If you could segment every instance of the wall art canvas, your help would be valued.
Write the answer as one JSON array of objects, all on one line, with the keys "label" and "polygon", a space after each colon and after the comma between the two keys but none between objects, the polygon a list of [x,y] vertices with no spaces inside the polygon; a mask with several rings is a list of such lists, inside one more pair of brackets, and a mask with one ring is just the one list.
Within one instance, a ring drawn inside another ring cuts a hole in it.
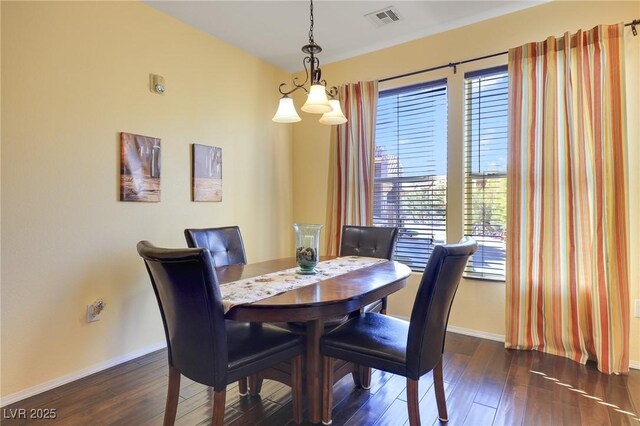
[{"label": "wall art canvas", "polygon": [[160,202],[161,142],[158,138],[121,132],[121,180],[120,201]]},{"label": "wall art canvas", "polygon": [[222,202],[222,148],[197,144],[193,144],[192,161],[192,197],[193,201],[208,202]]}]

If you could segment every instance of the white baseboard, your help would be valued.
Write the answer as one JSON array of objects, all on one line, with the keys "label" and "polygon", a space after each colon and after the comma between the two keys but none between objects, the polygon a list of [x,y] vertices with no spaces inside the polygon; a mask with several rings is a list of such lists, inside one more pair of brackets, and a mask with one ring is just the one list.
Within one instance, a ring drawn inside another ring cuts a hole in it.
[{"label": "white baseboard", "polygon": [[[505,341],[504,335],[486,332],[483,331],[448,325],[446,330],[456,333],[486,339],[494,341],[503,342]],[[408,322],[410,318],[396,315],[390,315]]]},{"label": "white baseboard", "polygon": [[505,339],[504,335],[486,332],[482,331],[449,325],[447,327],[447,331],[470,336],[481,338],[485,339],[504,343]]},{"label": "white baseboard", "polygon": [[[505,341],[504,335],[502,335],[491,333],[470,329],[454,326],[448,325],[447,330],[452,332],[486,339],[501,342]],[[636,369],[640,370],[640,361],[629,360],[629,367],[632,369]]]},{"label": "white baseboard", "polygon": [[0,407],[6,406],[35,395],[74,381],[106,369],[139,357],[166,347],[166,340],[135,351],[74,372],[43,383],[6,396],[0,399]]},{"label": "white baseboard", "polygon": [[[486,332],[483,331],[448,325],[447,330],[456,333],[495,341],[504,343],[506,336],[498,334]],[[632,369],[640,370],[640,361],[629,360],[629,367]],[[399,316],[394,316],[401,319],[408,320],[408,318]]]}]

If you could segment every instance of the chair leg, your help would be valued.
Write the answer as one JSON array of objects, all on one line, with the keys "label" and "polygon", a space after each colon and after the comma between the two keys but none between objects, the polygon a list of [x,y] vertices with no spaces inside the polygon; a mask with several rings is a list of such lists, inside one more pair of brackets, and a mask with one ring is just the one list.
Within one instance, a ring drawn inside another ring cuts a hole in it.
[{"label": "chair leg", "polygon": [[325,356],[323,359],[323,386],[322,393],[323,397],[322,400],[322,423],[329,426],[332,422],[333,389],[334,374],[333,367],[333,358]]},{"label": "chair leg", "polygon": [[296,424],[300,424],[302,421],[302,390],[303,386],[302,375],[302,356],[299,355],[292,359],[292,376],[291,380],[292,388],[293,419]]},{"label": "chair leg", "polygon": [[264,380],[257,375],[255,374],[249,376],[249,392],[252,396],[256,396],[260,393],[263,381]]},{"label": "chair leg", "polygon": [[420,426],[419,404],[418,381],[413,379],[407,378],[407,400],[409,420],[409,426]]},{"label": "chair leg", "polygon": [[176,416],[179,396],[181,373],[174,367],[169,367],[169,378],[168,387],[163,425],[166,426],[170,426],[174,425]]},{"label": "chair leg", "polygon": [[224,422],[225,409],[226,399],[226,387],[222,391],[214,391],[213,413],[212,422],[211,421],[212,426],[223,426]]},{"label": "chair leg", "polygon": [[440,421],[444,422],[448,422],[448,415],[446,405],[444,386],[443,377],[442,356],[436,365],[433,370],[434,387],[436,398],[438,413]]},{"label": "chair leg", "polygon": [[239,393],[240,396],[246,396],[248,393],[247,377],[243,378],[238,381]]},{"label": "chair leg", "polygon": [[362,369],[360,365],[354,363],[353,367],[352,376],[354,384],[356,388],[362,388]]},{"label": "chair leg", "polygon": [[367,390],[371,388],[371,373],[372,371],[370,367],[359,366],[360,373],[361,379],[361,384],[363,389]]}]

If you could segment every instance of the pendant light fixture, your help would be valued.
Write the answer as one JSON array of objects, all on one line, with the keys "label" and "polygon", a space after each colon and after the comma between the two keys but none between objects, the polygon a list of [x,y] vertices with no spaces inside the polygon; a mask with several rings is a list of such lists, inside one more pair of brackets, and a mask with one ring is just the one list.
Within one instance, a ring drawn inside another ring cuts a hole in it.
[{"label": "pendant light fixture", "polygon": [[[339,90],[334,86],[326,90],[326,81],[322,80],[319,60],[315,55],[321,52],[322,48],[314,42],[313,31],[314,25],[313,0],[310,0],[310,20],[309,43],[300,50],[307,55],[303,60],[303,64],[306,76],[304,82],[299,83],[296,76],[292,81],[293,89],[287,90],[287,83],[280,84],[279,91],[283,96],[280,100],[278,109],[272,120],[279,123],[289,123],[301,121],[292,100],[289,95],[301,88],[307,94],[307,99],[302,108],[303,112],[324,114],[320,120],[320,123],[329,125],[346,123],[347,120],[341,109],[339,100],[335,99]],[[310,81],[309,90],[304,86]]]}]

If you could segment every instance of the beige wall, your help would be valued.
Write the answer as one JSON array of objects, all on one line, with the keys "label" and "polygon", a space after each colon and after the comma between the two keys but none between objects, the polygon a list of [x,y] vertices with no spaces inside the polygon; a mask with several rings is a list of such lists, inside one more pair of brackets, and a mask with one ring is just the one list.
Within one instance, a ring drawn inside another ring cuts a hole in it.
[{"label": "beige wall", "polygon": [[[568,31],[573,32],[579,28],[588,29],[598,24],[627,22],[640,17],[640,2],[583,2],[553,2],[534,8],[347,60],[323,66],[323,76],[332,84],[377,79],[502,51],[528,42],[542,40],[551,35],[559,36]],[[329,148],[329,129],[321,125],[309,114],[303,113],[303,121],[293,126],[294,180],[294,220],[304,222],[325,223],[327,192]],[[462,77],[464,72],[506,63],[506,55],[499,58],[460,66],[456,75],[451,69],[391,82],[399,85],[445,77],[449,78],[449,162],[448,237],[450,241],[457,240],[462,234]],[[630,191],[630,218],[631,300],[640,298],[640,216],[640,175],[636,164],[640,163],[639,130],[638,124],[640,95],[639,70],[640,37],[630,37],[631,30],[627,27],[627,80],[629,125]],[[453,307],[450,325],[497,335],[504,335],[504,283],[466,280],[462,283]],[[390,313],[408,317],[419,278],[416,274],[406,289],[390,298]],[[631,340],[631,359],[640,362],[640,319],[632,317]]]},{"label": "beige wall", "polygon": [[[1,393],[3,397],[165,341],[161,321],[148,278],[134,246],[142,238],[163,246],[185,247],[183,228],[239,224],[243,232],[249,260],[256,261],[287,255],[292,235],[292,175],[291,128],[270,122],[277,103],[277,85],[289,75],[243,52],[137,2],[2,2],[2,12],[2,234]],[[162,138],[162,202],[153,204],[119,202],[119,134],[123,131]],[[195,142],[223,147],[223,203],[194,203],[190,201],[190,144]],[[102,296],[108,304],[99,322],[85,323],[86,304]],[[168,90],[163,97],[148,91],[148,73],[163,74]]]}]

